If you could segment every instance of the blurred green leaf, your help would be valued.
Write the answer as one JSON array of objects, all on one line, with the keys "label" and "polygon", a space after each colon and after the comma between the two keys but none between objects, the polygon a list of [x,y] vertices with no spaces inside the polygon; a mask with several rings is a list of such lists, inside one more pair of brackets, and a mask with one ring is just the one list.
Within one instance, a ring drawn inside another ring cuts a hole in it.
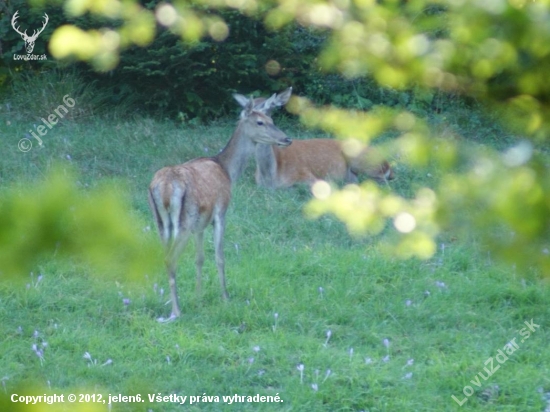
[{"label": "blurred green leaf", "polygon": [[45,176],[43,181],[30,184],[14,186],[4,190],[0,203],[0,276],[5,277],[26,277],[41,258],[51,256],[74,257],[84,263],[94,265],[100,274],[107,276],[122,276],[140,280],[146,274],[162,266],[161,254],[159,243],[153,233],[144,230],[146,226],[130,209],[119,188],[107,184],[86,192],[77,189],[74,175],[61,169],[57,169]]}]

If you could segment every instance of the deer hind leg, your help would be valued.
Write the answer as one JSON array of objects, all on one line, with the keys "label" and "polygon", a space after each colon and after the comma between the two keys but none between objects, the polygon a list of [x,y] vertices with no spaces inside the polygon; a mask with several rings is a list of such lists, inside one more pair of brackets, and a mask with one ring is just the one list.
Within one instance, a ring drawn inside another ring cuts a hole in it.
[{"label": "deer hind leg", "polygon": [[225,264],[223,246],[225,226],[225,215],[219,215],[214,218],[214,243],[216,263],[218,271],[219,279],[222,291],[222,296],[226,301],[229,297],[226,286],[225,273]]},{"label": "deer hind leg", "polygon": [[179,305],[176,280],[177,268],[177,264],[183,250],[189,239],[189,234],[183,233],[168,246],[166,260],[165,262],[168,274],[171,295],[172,309],[169,319],[159,318],[159,321],[169,321],[173,320],[181,315],[181,311]]},{"label": "deer hind leg", "polygon": [[204,262],[204,244],[203,239],[204,231],[199,231],[195,234],[196,252],[196,262],[195,260],[196,268],[196,292],[199,297],[201,292],[202,286],[202,270]]}]

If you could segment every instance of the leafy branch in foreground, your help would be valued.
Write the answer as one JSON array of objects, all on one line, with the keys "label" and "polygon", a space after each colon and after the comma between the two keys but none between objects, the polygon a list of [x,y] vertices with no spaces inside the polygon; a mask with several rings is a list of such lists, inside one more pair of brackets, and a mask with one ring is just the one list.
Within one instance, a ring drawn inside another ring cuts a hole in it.
[{"label": "leafy branch in foreground", "polygon": [[27,276],[30,270],[44,258],[52,255],[75,258],[81,262],[97,266],[99,274],[110,275],[120,275],[142,280],[144,275],[159,267],[161,254],[153,235],[140,230],[146,225],[131,213],[128,203],[124,201],[119,188],[107,184],[86,192],[78,189],[73,176],[61,170],[56,170],[45,176],[43,180],[26,186],[20,185],[3,190],[0,203],[0,274],[2,278]]}]

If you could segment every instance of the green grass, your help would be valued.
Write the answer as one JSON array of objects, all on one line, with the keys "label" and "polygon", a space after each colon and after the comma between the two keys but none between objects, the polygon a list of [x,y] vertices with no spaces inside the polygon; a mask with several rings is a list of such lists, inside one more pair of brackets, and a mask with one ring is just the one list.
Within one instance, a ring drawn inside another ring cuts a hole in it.
[{"label": "green grass", "polygon": [[[310,195],[304,187],[274,192],[254,186],[252,163],[236,186],[228,215],[225,243],[229,302],[222,302],[214,262],[211,229],[206,234],[206,259],[202,297],[195,294],[194,247],[191,243],[181,260],[178,281],[183,317],[170,324],[159,324],[155,318],[169,314],[167,277],[162,267],[138,283],[119,278],[108,280],[75,263],[48,258],[20,283],[0,282],[0,348],[1,410],[31,410],[9,402],[11,394],[74,393],[140,395],[220,396],[220,403],[200,403],[183,407],[171,403],[113,404],[112,411],[247,410],[307,411],[543,411],[546,405],[540,392],[550,393],[550,330],[550,299],[547,286],[533,275],[499,265],[479,249],[476,239],[444,233],[438,253],[429,261],[400,260],[388,255],[379,244],[394,235],[390,226],[379,237],[350,238],[343,224],[328,216],[311,222],[301,212]],[[122,179],[136,212],[154,228],[146,200],[146,188],[154,172],[163,166],[218,152],[231,135],[234,121],[220,122],[206,126],[186,127],[167,121],[144,119],[111,120],[94,118],[55,126],[43,139],[45,147],[21,153],[16,145],[35,120],[13,117],[1,111],[3,159],[0,163],[0,189],[16,181],[29,182],[42,178],[55,161],[70,165],[81,173],[79,184],[85,190],[106,179]],[[501,130],[488,122],[467,130],[460,123],[467,115],[457,110],[433,119],[434,126],[478,135],[495,147],[503,143]],[[429,185],[437,170],[414,170],[394,161],[398,178],[391,186],[399,193],[410,196],[419,185]],[[515,337],[520,347],[479,389],[469,382],[486,366],[485,361]],[[222,395],[279,395],[284,402],[223,404]],[[531,318],[541,327],[521,344],[519,332]],[[450,397],[465,398],[461,391],[466,384],[477,390],[461,408]],[[283,128],[292,136],[314,136],[286,121]],[[499,392],[485,402],[482,393],[497,384]],[[32,351],[33,343],[43,351],[43,360]],[[304,365],[302,379],[297,365]]]}]

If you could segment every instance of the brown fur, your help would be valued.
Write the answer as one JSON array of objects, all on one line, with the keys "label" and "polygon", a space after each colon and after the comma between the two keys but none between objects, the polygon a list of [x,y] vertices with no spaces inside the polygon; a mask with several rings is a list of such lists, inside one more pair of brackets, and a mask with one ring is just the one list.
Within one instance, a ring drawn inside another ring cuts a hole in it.
[{"label": "brown fur", "polygon": [[[358,175],[363,174],[380,182],[394,179],[394,174],[388,162],[384,160],[375,148],[367,148],[355,157],[346,156],[339,141],[330,139],[310,139],[308,140],[295,140],[292,145],[286,148],[280,148],[273,146],[258,145],[256,149],[256,184],[274,188],[283,188],[299,183],[313,184],[318,179],[342,181],[349,183],[358,183]],[[254,108],[269,115],[276,108],[288,103],[293,89],[289,88],[270,100],[262,97],[254,99]]]},{"label": "brown fur", "polygon": [[[204,230],[207,225],[212,222],[213,215],[226,210],[229,204],[231,195],[231,183],[227,172],[213,158],[197,158],[180,165],[163,168],[156,173],[150,185],[151,194],[155,189],[159,191],[165,211],[169,211],[175,201],[180,200],[181,209],[178,218],[178,227],[180,231],[189,231],[193,233]],[[171,199],[178,187],[182,194],[180,199]],[[165,236],[163,240],[167,242],[171,239]]]},{"label": "brown fur", "polygon": [[355,158],[349,158],[345,156],[339,141],[331,139],[311,139],[307,140],[294,140],[292,145],[286,148],[271,147],[267,148],[257,147],[257,153],[261,150],[266,151],[270,150],[276,160],[275,178],[273,178],[273,170],[268,170],[261,165],[262,157],[257,155],[256,184],[277,188],[282,188],[291,186],[297,183],[306,183],[311,184],[320,179],[326,180],[343,181],[349,183],[358,182],[358,174],[364,174],[378,181],[390,180],[394,178],[393,172],[388,162],[381,158],[374,149],[367,149]]}]

